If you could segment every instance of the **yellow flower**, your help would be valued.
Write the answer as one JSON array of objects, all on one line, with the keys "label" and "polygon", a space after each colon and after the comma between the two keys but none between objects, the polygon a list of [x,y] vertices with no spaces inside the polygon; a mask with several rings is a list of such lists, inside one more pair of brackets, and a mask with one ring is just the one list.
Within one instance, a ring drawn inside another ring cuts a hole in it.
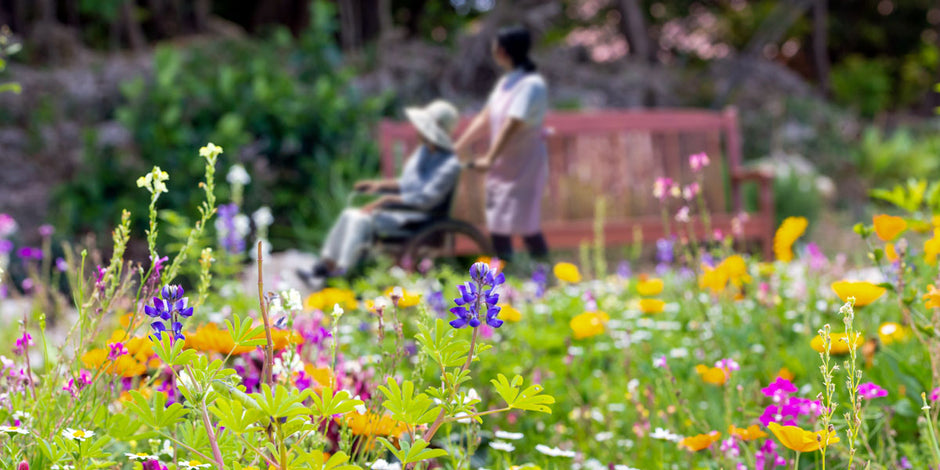
[{"label": "yellow flower", "polygon": [[739,255],[733,255],[723,260],[719,266],[726,274],[728,278],[734,285],[739,287],[743,284],[747,283],[751,283],[752,279],[747,270],[747,266],[744,258]]},{"label": "yellow flower", "polygon": [[522,316],[520,312],[515,308],[510,305],[506,304],[498,304],[501,308],[499,315],[498,314],[499,319],[506,321],[506,322],[515,323],[520,321]]},{"label": "yellow flower", "polygon": [[320,291],[314,293],[307,297],[304,304],[305,308],[309,310],[319,310],[325,312],[331,312],[335,304],[339,304],[343,308],[349,310],[354,310],[359,306],[354,291],[344,289],[327,287]]},{"label": "yellow flower", "polygon": [[570,283],[576,283],[580,282],[582,278],[577,266],[571,263],[561,262],[554,265],[553,272],[555,277],[562,281]]},{"label": "yellow flower", "polygon": [[714,367],[710,367],[700,364],[695,367],[695,371],[699,374],[704,382],[714,385],[723,385],[731,377],[728,371],[722,368]]},{"label": "yellow flower", "polygon": [[712,444],[720,439],[721,433],[713,430],[711,433],[705,434],[700,434],[682,439],[678,444],[680,448],[683,447],[691,451],[695,452],[709,448]]},{"label": "yellow flower", "polygon": [[[189,332],[185,338],[185,347],[191,349],[204,352],[214,352],[225,355],[229,354],[240,355],[256,350],[257,346],[245,346],[235,347],[235,342],[229,331],[220,329],[216,323],[209,323],[200,327],[194,332]],[[281,350],[290,346],[301,344],[304,339],[297,332],[273,328],[271,331],[274,350]],[[264,338],[264,334],[260,333],[255,339]]]},{"label": "yellow flower", "polygon": [[142,375],[146,372],[147,368],[146,364],[139,362],[134,358],[129,355],[123,355],[112,361],[108,359],[109,350],[105,349],[93,349],[82,355],[81,360],[86,368],[93,370],[101,369],[106,372],[112,374],[119,375],[126,378]]},{"label": "yellow flower", "polygon": [[739,428],[733,425],[729,425],[729,434],[739,438],[744,441],[749,441],[767,437],[767,433],[761,430],[759,426],[754,423],[746,428]]},{"label": "yellow flower", "polygon": [[830,286],[843,302],[847,302],[849,297],[855,297],[855,307],[863,307],[873,302],[879,298],[885,293],[886,289],[869,282],[856,282],[843,280],[835,282]]},{"label": "yellow flower", "polygon": [[782,222],[775,235],[774,240],[774,248],[775,256],[778,260],[786,262],[791,261],[793,257],[792,246],[800,236],[804,234],[808,224],[807,218],[801,217],[789,217]]},{"label": "yellow flower", "polygon": [[926,293],[921,298],[926,301],[924,306],[927,308],[940,308],[940,290],[936,289],[933,285],[928,285],[928,289]]},{"label": "yellow flower", "polygon": [[637,291],[639,295],[648,297],[658,295],[663,291],[664,285],[663,280],[658,278],[652,278],[639,281],[637,284]]},{"label": "yellow flower", "polygon": [[702,263],[703,274],[699,277],[699,287],[703,289],[707,288],[717,294],[723,292],[729,281],[727,273],[720,265],[718,267],[712,268]]},{"label": "yellow flower", "polygon": [[[830,350],[830,355],[843,355],[849,353],[849,340],[846,333],[832,333],[830,336],[831,341]],[[819,353],[824,353],[824,340],[819,334],[811,340],[811,347]],[[858,348],[864,341],[862,335],[857,333],[858,335],[855,342],[855,348]]]},{"label": "yellow flower", "polygon": [[[415,306],[419,304],[421,299],[421,295],[416,293],[407,291],[406,289],[402,288],[402,295],[398,302],[398,308],[409,308]],[[395,289],[394,287],[388,287],[384,293],[384,296],[388,298],[392,298],[392,295]]]},{"label": "yellow flower", "polygon": [[881,214],[873,217],[873,222],[876,235],[883,241],[888,242],[892,241],[907,228],[907,222],[900,217]]},{"label": "yellow flower", "polygon": [[899,256],[897,252],[893,243],[887,243],[885,247],[884,253],[886,258],[889,262],[894,263],[899,260]]},{"label": "yellow flower", "polygon": [[407,429],[407,424],[394,420],[391,416],[386,414],[380,415],[370,412],[363,414],[359,414],[355,410],[341,417],[334,418],[339,425],[345,423],[354,435],[375,436],[390,436],[397,437],[403,434]]},{"label": "yellow flower", "polygon": [[582,339],[602,334],[605,330],[605,324],[609,321],[609,317],[605,312],[600,311],[596,312],[586,312],[576,316],[570,321],[570,326],[574,334],[574,339]]},{"label": "yellow flower", "polygon": [[909,330],[898,323],[890,322],[886,322],[881,324],[878,330],[879,338],[882,344],[889,345],[895,342],[902,342],[908,338]]},{"label": "yellow flower", "polygon": [[834,432],[830,433],[823,431],[816,432],[804,430],[796,426],[781,426],[780,424],[772,422],[767,426],[771,431],[784,446],[792,450],[803,453],[817,451],[825,443],[826,447],[840,441],[839,437]]},{"label": "yellow flower", "polygon": [[665,303],[663,300],[657,299],[644,298],[639,300],[640,309],[643,313],[650,314],[661,313],[664,309]]}]

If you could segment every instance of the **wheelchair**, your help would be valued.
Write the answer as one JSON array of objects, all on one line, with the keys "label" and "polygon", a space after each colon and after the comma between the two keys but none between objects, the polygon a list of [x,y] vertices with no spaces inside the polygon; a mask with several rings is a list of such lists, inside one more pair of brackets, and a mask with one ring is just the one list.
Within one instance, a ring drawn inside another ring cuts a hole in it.
[{"label": "wheelchair", "polygon": [[[408,224],[395,231],[374,235],[372,245],[366,257],[376,258],[386,256],[394,260],[397,265],[407,269],[413,268],[423,260],[428,259],[461,267],[479,256],[492,256],[495,251],[488,236],[471,223],[451,217],[452,204],[456,190],[456,187],[436,206],[429,210],[427,219]],[[361,192],[354,192],[350,196],[346,207],[351,207],[352,200]],[[407,206],[387,208],[391,210],[401,209],[410,210]]]}]

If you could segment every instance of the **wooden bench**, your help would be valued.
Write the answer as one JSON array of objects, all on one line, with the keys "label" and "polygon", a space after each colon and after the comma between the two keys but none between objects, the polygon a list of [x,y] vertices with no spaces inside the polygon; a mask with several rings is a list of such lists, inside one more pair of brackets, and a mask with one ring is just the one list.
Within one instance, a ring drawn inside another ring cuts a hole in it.
[{"label": "wooden bench", "polygon": [[[548,115],[545,122],[550,174],[542,211],[543,231],[551,248],[575,248],[594,239],[596,201],[603,197],[606,201],[604,239],[609,246],[633,243],[639,234],[646,243],[668,236],[662,218],[662,204],[653,195],[654,181],[660,177],[670,178],[684,186],[696,180],[687,160],[689,155],[705,152],[712,162],[704,171],[703,195],[710,213],[711,229],[730,235],[737,224],[738,242],[758,241],[766,260],[772,259],[775,224],[772,177],[742,167],[741,142],[736,112],[733,108],[720,112],[686,109],[659,109],[655,110],[606,110],[583,112],[555,112]],[[415,131],[407,122],[382,121],[379,128],[382,171],[386,177],[394,177],[417,143]],[[484,232],[482,174],[469,170],[462,175],[453,212],[453,217],[477,224]],[[712,238],[694,205],[690,224],[677,224],[674,217],[681,204],[673,199],[668,207],[672,234],[691,235],[700,240]],[[758,210],[741,217],[744,208],[743,189],[746,183],[757,184]],[[458,127],[458,135],[469,122],[465,117]]]}]

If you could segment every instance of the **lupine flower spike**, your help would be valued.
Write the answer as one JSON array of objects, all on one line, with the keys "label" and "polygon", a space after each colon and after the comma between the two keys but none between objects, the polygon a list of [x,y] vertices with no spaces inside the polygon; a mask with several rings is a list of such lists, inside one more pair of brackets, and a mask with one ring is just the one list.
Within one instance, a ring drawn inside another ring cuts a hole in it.
[{"label": "lupine flower spike", "polygon": [[183,340],[181,317],[190,317],[193,313],[193,308],[188,306],[188,298],[184,296],[184,289],[178,285],[165,285],[161,291],[161,298],[153,296],[153,306],[146,305],[144,309],[145,314],[156,319],[151,325],[158,340],[162,338],[162,333],[170,331],[175,340]]},{"label": "lupine flower spike", "polygon": [[454,301],[457,306],[450,310],[457,318],[449,323],[453,328],[462,328],[468,325],[474,329],[483,323],[480,318],[481,314],[485,314],[485,320],[488,325],[494,328],[499,328],[504,322],[497,317],[500,311],[499,303],[499,296],[496,291],[499,286],[505,282],[505,277],[503,273],[497,273],[484,262],[478,262],[473,264],[469,270],[471,281],[459,286],[458,290],[460,294]]}]

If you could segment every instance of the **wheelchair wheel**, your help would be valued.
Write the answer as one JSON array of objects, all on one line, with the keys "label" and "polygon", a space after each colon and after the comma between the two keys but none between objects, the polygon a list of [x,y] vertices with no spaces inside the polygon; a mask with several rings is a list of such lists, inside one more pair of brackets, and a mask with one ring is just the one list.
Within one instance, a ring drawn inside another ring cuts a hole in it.
[{"label": "wheelchair wheel", "polygon": [[414,265],[425,259],[432,259],[439,262],[448,262],[457,263],[475,258],[484,255],[489,256],[493,254],[493,249],[488,238],[475,227],[468,223],[456,220],[442,220],[431,224],[420,231],[406,243],[401,253],[400,262],[406,265]]}]

